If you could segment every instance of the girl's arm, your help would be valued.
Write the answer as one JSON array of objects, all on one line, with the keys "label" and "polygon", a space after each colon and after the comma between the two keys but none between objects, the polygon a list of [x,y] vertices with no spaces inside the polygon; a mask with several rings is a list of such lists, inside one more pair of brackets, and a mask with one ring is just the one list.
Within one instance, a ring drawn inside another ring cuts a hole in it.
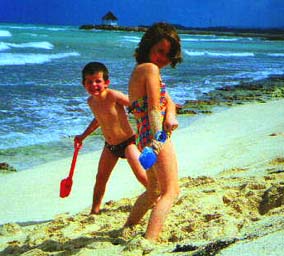
[{"label": "girl's arm", "polygon": [[145,76],[146,88],[148,103],[148,113],[151,130],[154,136],[158,131],[160,131],[163,129],[162,124],[162,116],[160,108],[160,73],[159,69],[156,65],[152,64],[149,63],[145,68]]},{"label": "girl's arm", "polygon": [[176,105],[172,100],[169,94],[168,95],[167,91],[165,96],[167,101],[166,113],[164,122],[163,127],[165,131],[170,132],[177,128],[178,126],[178,122],[176,118]]}]

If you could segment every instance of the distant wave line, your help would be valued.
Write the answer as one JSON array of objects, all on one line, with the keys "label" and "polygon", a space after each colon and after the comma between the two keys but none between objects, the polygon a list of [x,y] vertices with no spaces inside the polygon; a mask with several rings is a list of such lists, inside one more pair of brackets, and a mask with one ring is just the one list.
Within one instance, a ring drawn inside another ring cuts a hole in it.
[{"label": "distant wave line", "polygon": [[139,42],[141,38],[136,36],[124,36],[123,39],[124,40],[128,42],[136,43],[140,43]]},{"label": "distant wave line", "polygon": [[268,56],[277,57],[284,57],[284,53],[271,53],[267,54]]},{"label": "distant wave line", "polygon": [[231,52],[217,52],[199,51],[194,51],[184,50],[185,54],[189,56],[203,56],[220,57],[254,57],[255,55],[254,53],[246,52],[241,52],[237,53]]},{"label": "distant wave line", "polygon": [[123,38],[128,39],[135,39],[140,40],[141,38],[142,37],[134,36],[123,36]]},{"label": "distant wave line", "polygon": [[240,72],[233,75],[232,78],[235,79],[239,80],[240,79],[245,79],[260,80],[266,78],[267,78],[272,75],[282,75],[284,74],[282,70],[276,69],[267,69],[260,71],[244,72]]},{"label": "distant wave line", "polygon": [[0,42],[0,51],[7,50],[11,48],[7,45],[7,43]]},{"label": "distant wave line", "polygon": [[183,38],[180,40],[187,42],[201,42],[199,41],[206,42],[224,42],[229,41],[227,42],[238,41],[242,39],[236,38],[212,38],[208,39],[202,38],[203,39],[199,38],[201,39],[193,38]]},{"label": "distant wave line", "polygon": [[20,54],[4,53],[0,53],[0,66],[7,65],[16,65],[35,64],[41,64],[52,61],[52,60],[65,58],[70,57],[79,56],[81,55],[77,52],[72,52],[68,53],[48,54]]},{"label": "distant wave line", "polygon": [[73,28],[66,28],[60,27],[62,28],[51,27],[35,26],[19,26],[11,25],[6,27],[13,29],[28,30],[40,30],[57,31],[66,31],[71,29]]},{"label": "distant wave line", "polygon": [[4,30],[0,30],[0,37],[10,37],[13,35],[9,32],[11,31]]},{"label": "distant wave line", "polygon": [[12,48],[34,48],[45,49],[50,50],[54,48],[54,45],[48,42],[44,41],[42,42],[31,42],[18,44],[12,43],[8,43],[0,42],[0,51],[2,50],[6,50]]}]

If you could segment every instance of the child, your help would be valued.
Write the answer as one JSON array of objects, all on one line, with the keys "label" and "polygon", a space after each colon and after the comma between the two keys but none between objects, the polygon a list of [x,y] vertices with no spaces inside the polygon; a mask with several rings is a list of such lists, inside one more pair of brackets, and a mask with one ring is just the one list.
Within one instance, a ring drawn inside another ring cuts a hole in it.
[{"label": "child", "polygon": [[128,121],[124,106],[129,106],[129,100],[127,96],[118,91],[110,89],[108,87],[110,83],[108,71],[104,64],[97,62],[91,62],[86,65],[82,71],[82,84],[90,96],[87,101],[95,117],[91,122],[84,132],[80,135],[75,136],[74,142],[81,144],[83,140],[100,126],[105,139],[105,145],[99,161],[98,170],[96,177],[96,181],[94,189],[92,209],[91,210],[91,214],[98,214],[105,191],[106,185],[111,173],[119,158],[127,158],[128,162],[132,169],[137,179],[146,187],[147,185],[147,177],[145,171],[139,163],[138,158],[140,153],[135,144],[136,137],[134,132]]},{"label": "child", "polygon": [[[174,27],[165,23],[156,23],[147,30],[136,49],[135,54],[137,64],[132,73],[129,83],[129,97],[132,111],[136,119],[138,132],[138,148],[141,150],[146,146],[152,145],[157,154],[157,162],[146,172],[148,177],[148,184],[146,192],[139,196],[124,226],[127,227],[137,224],[146,213],[148,209],[152,208],[152,210],[146,232],[144,237],[149,241],[155,241],[157,240],[167,215],[179,192],[176,155],[170,137],[163,145],[154,139],[154,135],[159,131],[164,130],[169,133],[177,127],[177,122],[174,113],[170,98],[166,92],[165,87],[161,80],[160,69],[170,64],[173,67],[182,60],[181,55],[180,39]],[[171,117],[165,120],[165,110],[171,114]]]}]

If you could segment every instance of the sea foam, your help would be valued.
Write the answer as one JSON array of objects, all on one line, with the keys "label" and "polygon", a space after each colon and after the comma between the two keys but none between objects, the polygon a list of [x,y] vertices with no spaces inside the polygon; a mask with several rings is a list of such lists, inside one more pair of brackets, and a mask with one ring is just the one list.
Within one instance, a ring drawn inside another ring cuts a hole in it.
[{"label": "sea foam", "polygon": [[254,53],[248,52],[218,52],[200,51],[194,51],[184,50],[185,54],[189,56],[201,56],[218,57],[253,57],[255,56]]},{"label": "sea foam", "polygon": [[0,37],[10,37],[13,35],[8,31],[4,30],[0,30]]},{"label": "sea foam", "polygon": [[269,55],[267,56],[276,57],[284,57],[284,53],[271,53],[266,55]]},{"label": "sea foam", "polygon": [[187,42],[211,42],[209,41],[216,42],[227,42],[238,41],[241,39],[237,38],[182,38],[182,41]]},{"label": "sea foam", "polygon": [[41,64],[52,61],[52,60],[59,59],[76,56],[80,56],[81,55],[77,52],[72,52],[68,53],[48,54],[20,54],[4,53],[0,53],[0,65],[16,65],[35,64]]},{"label": "sea foam", "polygon": [[54,45],[48,42],[33,42],[23,43],[19,44],[11,43],[0,42],[0,51],[7,50],[11,48],[32,48],[43,49],[50,50],[54,48]]},{"label": "sea foam", "polygon": [[256,71],[254,71],[240,72],[233,75],[232,74],[232,78],[239,80],[241,79],[258,80],[259,80],[267,78],[272,75],[283,75],[284,73],[284,72],[278,69],[272,68],[265,68],[267,69]]},{"label": "sea foam", "polygon": [[56,31],[67,31],[71,29],[68,27],[52,27],[36,26],[20,26],[12,25],[8,27],[13,29],[28,30],[39,30]]},{"label": "sea foam", "polygon": [[10,49],[10,48],[7,43],[1,42],[0,43],[0,51],[2,51]]},{"label": "sea foam", "polygon": [[12,43],[8,43],[6,44],[10,47],[17,48],[32,48],[47,49],[49,50],[54,48],[54,44],[53,46],[51,43],[44,41],[42,42],[32,42],[17,44]]},{"label": "sea foam", "polygon": [[136,36],[124,36],[123,39],[128,42],[139,43],[139,42],[141,38]]}]

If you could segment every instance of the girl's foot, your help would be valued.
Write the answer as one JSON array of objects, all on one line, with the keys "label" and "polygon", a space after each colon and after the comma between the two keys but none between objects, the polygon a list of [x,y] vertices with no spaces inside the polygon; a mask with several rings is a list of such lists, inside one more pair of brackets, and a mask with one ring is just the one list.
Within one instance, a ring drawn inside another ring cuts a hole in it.
[{"label": "girl's foot", "polygon": [[150,241],[146,239],[141,235],[137,235],[137,236],[133,238],[133,239],[128,242],[123,250],[124,252],[128,252],[130,251],[132,252],[137,251],[142,251],[142,253],[143,255],[149,253],[155,249],[155,245],[154,242]]}]

